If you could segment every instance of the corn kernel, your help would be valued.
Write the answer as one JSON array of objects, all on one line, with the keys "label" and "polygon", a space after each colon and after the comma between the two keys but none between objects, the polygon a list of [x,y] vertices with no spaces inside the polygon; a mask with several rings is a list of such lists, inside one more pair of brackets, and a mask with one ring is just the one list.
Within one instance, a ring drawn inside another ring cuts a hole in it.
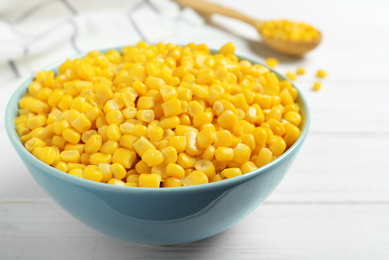
[{"label": "corn kernel", "polygon": [[275,68],[278,64],[278,60],[276,58],[270,57],[265,60],[265,64],[272,68]]},{"label": "corn kernel", "polygon": [[255,162],[258,167],[261,167],[271,162],[273,157],[272,153],[269,149],[265,148],[262,148],[257,157],[256,162]]},{"label": "corn kernel", "polygon": [[70,128],[66,128],[62,133],[62,136],[66,141],[70,143],[75,144],[79,143],[79,142],[81,138],[81,134],[75,130]]},{"label": "corn kernel", "polygon": [[97,169],[93,167],[87,166],[83,171],[83,178],[94,181],[99,182],[102,180],[103,176],[103,174]]},{"label": "corn kernel", "polygon": [[180,101],[176,98],[171,98],[162,104],[162,109],[163,107],[164,114],[166,117],[175,116],[179,115],[181,112],[181,105]]},{"label": "corn kernel", "polygon": [[233,148],[226,147],[220,146],[219,148],[218,146],[215,152],[215,158],[220,161],[228,161],[232,160],[234,156],[234,152]]},{"label": "corn kernel", "polygon": [[317,77],[320,78],[324,78],[328,75],[327,74],[324,70],[319,69],[316,74]]},{"label": "corn kernel", "polygon": [[175,163],[177,160],[177,153],[176,149],[172,146],[168,146],[162,149],[161,148],[161,152],[164,158],[164,160],[163,162],[167,164],[171,163]]},{"label": "corn kernel", "polygon": [[120,180],[124,178],[126,176],[127,172],[125,168],[119,163],[112,163],[114,164],[110,165],[110,169],[115,178]]},{"label": "corn kernel", "polygon": [[195,169],[204,173],[207,177],[209,179],[213,178],[216,174],[216,170],[214,164],[209,160],[203,159],[199,159],[201,160],[197,160],[194,166]]},{"label": "corn kernel", "polygon": [[137,158],[136,153],[133,151],[129,150],[125,148],[118,148],[114,153],[112,156],[112,163],[119,163],[125,167],[126,169],[130,169],[135,162]]},{"label": "corn kernel", "polygon": [[251,161],[247,161],[241,165],[241,170],[243,174],[253,171],[259,167],[253,162]]},{"label": "corn kernel", "polygon": [[319,91],[320,90],[322,85],[321,82],[315,82],[312,89],[315,91]]},{"label": "corn kernel", "polygon": [[194,171],[193,171],[186,176],[183,181],[183,186],[190,186],[204,184],[208,183],[209,181],[206,175],[206,174],[201,171],[196,170]]},{"label": "corn kernel", "polygon": [[162,184],[163,187],[179,187],[183,186],[183,185],[180,179],[172,177],[169,177],[165,179]]},{"label": "corn kernel", "polygon": [[157,188],[160,186],[161,180],[161,176],[158,174],[152,173],[148,174],[147,173],[143,174],[140,174],[139,179],[139,187],[156,188]]},{"label": "corn kernel", "polygon": [[220,174],[221,177],[224,178],[228,179],[236,177],[242,175],[242,170],[241,172],[240,168],[227,168],[229,169],[224,169]]},{"label": "corn kernel", "polygon": [[272,141],[269,146],[269,148],[273,154],[275,156],[279,156],[284,153],[284,152],[286,148],[286,143],[284,139],[282,137],[278,136],[274,136],[273,140]]},{"label": "corn kernel", "polygon": [[154,166],[161,164],[164,160],[164,158],[163,154],[159,151],[153,148],[151,149],[146,150],[142,156],[142,160],[149,166],[151,167]]},{"label": "corn kernel", "polygon": [[185,169],[192,168],[193,168],[196,161],[196,158],[193,157],[183,152],[184,153],[180,153],[177,158],[177,164],[181,166],[181,167]]}]

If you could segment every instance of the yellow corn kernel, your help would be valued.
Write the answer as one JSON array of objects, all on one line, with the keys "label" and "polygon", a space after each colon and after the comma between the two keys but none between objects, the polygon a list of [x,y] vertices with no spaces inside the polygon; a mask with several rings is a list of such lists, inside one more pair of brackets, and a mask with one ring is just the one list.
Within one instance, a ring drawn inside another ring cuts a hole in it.
[{"label": "yellow corn kernel", "polygon": [[275,119],[274,118],[270,118],[267,122],[269,126],[269,127],[275,135],[280,135],[280,136],[284,134],[285,133],[285,129],[282,123],[281,123]]},{"label": "yellow corn kernel", "polygon": [[68,171],[68,175],[69,174],[76,177],[83,178],[84,178],[83,175],[83,169],[77,168],[73,169],[72,169]]},{"label": "yellow corn kernel", "polygon": [[222,126],[225,129],[232,129],[232,128],[237,122],[237,116],[230,110],[226,110],[219,116],[217,120],[218,124]]},{"label": "yellow corn kernel", "polygon": [[137,104],[138,109],[149,109],[154,107],[154,98],[149,96],[143,96],[139,97]]},{"label": "yellow corn kernel", "polygon": [[102,163],[98,165],[98,166],[99,171],[102,173],[102,177],[101,182],[103,182],[105,183],[113,177],[113,176],[112,172],[110,168],[110,164],[106,163]]},{"label": "yellow corn kernel", "polygon": [[272,68],[275,68],[278,64],[278,60],[276,58],[270,57],[265,60],[265,64]]},{"label": "yellow corn kernel", "polygon": [[66,141],[70,143],[75,144],[79,143],[79,142],[81,138],[81,134],[75,130],[71,128],[67,128],[62,132],[62,136]]},{"label": "yellow corn kernel", "polygon": [[315,82],[312,89],[315,91],[319,91],[320,90],[322,85],[321,82]]},{"label": "yellow corn kernel", "polygon": [[163,128],[164,129],[173,129],[177,127],[180,123],[180,118],[177,116],[168,116],[170,117],[165,117],[161,118],[159,126]]},{"label": "yellow corn kernel", "polygon": [[164,102],[165,102],[171,99],[177,99],[178,95],[176,88],[173,87],[168,85],[164,85],[160,87],[160,93]]},{"label": "yellow corn kernel", "polygon": [[180,179],[172,177],[169,177],[167,178],[163,181],[162,186],[166,188],[171,187],[179,187],[183,186],[183,185]]},{"label": "yellow corn kernel", "polygon": [[108,124],[113,124],[118,125],[122,124],[125,120],[124,116],[123,115],[119,109],[115,109],[108,112],[105,117]]},{"label": "yellow corn kernel", "polygon": [[185,172],[184,168],[179,165],[175,163],[168,163],[166,167],[166,174],[171,177],[174,177],[180,179],[184,177],[185,176]]},{"label": "yellow corn kernel", "polygon": [[102,142],[101,148],[100,146],[99,152],[106,154],[113,154],[120,146],[118,142],[110,139],[103,143]]},{"label": "yellow corn kernel", "polygon": [[60,162],[58,162],[54,165],[54,169],[55,168],[61,171],[66,173],[68,171],[68,167],[67,163],[59,161]]},{"label": "yellow corn kernel", "polygon": [[190,186],[204,184],[208,183],[209,181],[205,173],[204,173],[200,171],[197,170],[193,171],[186,176],[183,181],[183,186]]},{"label": "yellow corn kernel", "polygon": [[166,117],[175,116],[179,115],[181,112],[181,105],[180,101],[176,98],[171,98],[162,104],[162,108]]},{"label": "yellow corn kernel", "polygon": [[91,122],[85,114],[81,113],[76,117],[76,119],[71,122],[71,126],[75,128],[78,132],[83,133],[91,128]]},{"label": "yellow corn kernel", "polygon": [[292,111],[290,111],[286,113],[284,119],[296,126],[299,126],[301,124],[302,120],[302,118],[300,114],[296,112]]},{"label": "yellow corn kernel", "polygon": [[97,134],[97,131],[93,129],[86,131],[83,133],[82,132],[81,138],[82,142],[86,143],[93,135]]},{"label": "yellow corn kernel", "polygon": [[247,145],[250,149],[250,150],[254,150],[256,146],[256,141],[253,134],[245,134],[241,136],[240,141],[243,144]]},{"label": "yellow corn kernel", "polygon": [[204,149],[205,149],[208,147],[215,141],[216,135],[215,129],[210,128],[212,127],[207,127],[200,131],[197,135],[197,141],[200,147]]},{"label": "yellow corn kernel", "polygon": [[215,140],[213,144],[213,147],[214,145],[216,149],[217,148],[220,146],[229,147],[232,145],[232,133],[227,130],[218,130],[220,131],[216,131],[215,136]]},{"label": "yellow corn kernel", "polygon": [[110,169],[115,178],[120,180],[126,177],[127,172],[125,168],[119,163],[114,163],[110,165]]},{"label": "yellow corn kernel", "polygon": [[197,101],[190,101],[188,104],[188,112],[191,117],[193,117],[199,113],[203,112],[204,111],[204,107]]},{"label": "yellow corn kernel", "polygon": [[288,79],[294,81],[292,80],[296,80],[296,78],[297,78],[295,73],[291,72],[287,72],[285,75]]},{"label": "yellow corn kernel", "polygon": [[125,182],[124,182],[121,180],[114,178],[112,178],[108,180],[107,183],[107,184],[119,186],[124,186],[126,185]]},{"label": "yellow corn kernel", "polygon": [[161,179],[161,175],[154,173],[149,173],[151,174],[144,173],[146,174],[140,174],[139,179],[139,187],[153,188],[157,188],[160,187]]},{"label": "yellow corn kernel", "polygon": [[177,164],[181,166],[181,167],[185,169],[192,168],[193,168],[196,161],[196,158],[189,155],[183,152],[179,154],[177,160]]},{"label": "yellow corn kernel", "polygon": [[149,149],[143,153],[142,158],[143,161],[150,167],[152,167],[160,164],[164,161],[164,157],[162,153],[159,151],[153,148],[151,149]]},{"label": "yellow corn kernel", "polygon": [[255,164],[255,163],[251,161],[246,161],[248,162],[243,163],[240,168],[241,168],[241,170],[243,174],[253,171],[259,167]]},{"label": "yellow corn kernel", "polygon": [[118,125],[116,124],[110,124],[107,129],[107,133],[106,131],[107,136],[110,140],[119,141],[121,137],[122,136],[121,131]]},{"label": "yellow corn kernel", "polygon": [[199,69],[196,80],[197,85],[198,84],[208,84],[212,82],[215,77],[215,75],[214,71],[210,68],[205,67],[200,69]]},{"label": "yellow corn kernel", "polygon": [[140,161],[136,163],[135,168],[135,169],[137,173],[137,174],[150,173],[151,173],[151,167],[147,165],[145,161],[140,160]]},{"label": "yellow corn kernel", "polygon": [[53,164],[56,158],[56,154],[55,150],[51,147],[45,146],[47,147],[43,147],[39,152],[37,158],[45,163],[49,165]]},{"label": "yellow corn kernel", "polygon": [[198,113],[194,116],[193,117],[193,124],[197,127],[199,127],[205,124],[211,123],[213,119],[213,115],[212,112],[206,111]]},{"label": "yellow corn kernel", "polygon": [[84,146],[85,152],[90,153],[94,153],[99,151],[102,145],[102,139],[100,135],[96,134],[95,134],[91,136],[85,144],[85,148]]},{"label": "yellow corn kernel", "polygon": [[187,140],[185,136],[180,136],[176,135],[178,136],[173,136],[168,139],[168,145],[174,147],[177,152],[178,153],[182,153],[185,149],[187,144]]},{"label": "yellow corn kernel", "polygon": [[78,150],[65,150],[60,153],[61,161],[68,163],[79,163],[80,161],[80,154]]},{"label": "yellow corn kernel", "polygon": [[221,54],[225,55],[234,54],[235,50],[235,44],[231,42],[229,42],[225,44],[219,49],[218,53]]},{"label": "yellow corn kernel", "polygon": [[211,145],[207,147],[203,152],[201,157],[204,159],[209,160],[213,160],[215,153],[216,150],[214,146],[212,145]]},{"label": "yellow corn kernel", "polygon": [[286,88],[282,90],[281,91],[279,95],[281,102],[282,105],[285,106],[289,105],[294,104],[294,101],[293,96],[292,96],[287,88]]},{"label": "yellow corn kernel", "polygon": [[188,155],[195,156],[199,155],[202,153],[202,149],[198,146],[197,139],[197,132],[193,131],[189,131],[184,134],[185,138],[186,136],[186,141],[187,145],[185,151]]},{"label": "yellow corn kernel", "polygon": [[193,95],[192,91],[188,88],[187,88],[180,86],[177,89],[177,95],[178,99],[189,102],[192,100],[192,95]]},{"label": "yellow corn kernel", "polygon": [[285,132],[284,139],[287,146],[288,147],[292,146],[299,137],[301,133],[300,129],[294,125],[288,123],[284,125],[285,129]]},{"label": "yellow corn kernel", "polygon": [[147,109],[143,110],[138,110],[136,115],[137,119],[141,120],[141,121],[149,123],[150,122],[154,120],[155,116],[154,111],[151,109]]},{"label": "yellow corn kernel", "polygon": [[118,148],[114,153],[112,157],[112,163],[119,163],[123,165],[126,169],[130,169],[135,162],[137,158],[136,153],[133,151],[129,150],[125,148]]},{"label": "yellow corn kernel", "polygon": [[226,147],[220,146],[216,148],[215,154],[215,158],[219,161],[228,161],[232,160],[234,156],[234,152],[233,148]]},{"label": "yellow corn kernel", "polygon": [[121,137],[119,143],[121,147],[126,148],[132,150],[134,150],[134,143],[140,139],[136,136],[130,134],[126,134]]},{"label": "yellow corn kernel", "polygon": [[142,157],[145,152],[150,149],[154,149],[156,148],[148,139],[143,136],[133,144],[133,146],[137,154],[141,157]]},{"label": "yellow corn kernel", "polygon": [[164,158],[163,162],[167,164],[171,163],[175,163],[177,160],[177,153],[176,149],[172,146],[168,146],[162,149],[161,148],[161,152]]},{"label": "yellow corn kernel", "polygon": [[76,72],[82,80],[83,79],[87,80],[91,80],[94,78],[95,74],[95,73],[94,69],[92,65],[86,62],[80,61],[82,62],[77,63],[75,67]]},{"label": "yellow corn kernel", "polygon": [[277,135],[275,135],[272,141],[269,146],[269,151],[270,149],[274,156],[279,156],[284,153],[284,152],[286,148],[286,144],[285,140],[281,137]]},{"label": "yellow corn kernel", "polygon": [[99,170],[94,167],[91,166],[93,165],[88,165],[83,171],[83,178],[93,181],[100,182],[102,179],[103,175]]},{"label": "yellow corn kernel", "polygon": [[151,76],[147,76],[144,82],[148,89],[157,90],[159,91],[161,87],[161,86],[165,85],[165,81],[162,79],[157,77]]},{"label": "yellow corn kernel", "polygon": [[220,174],[221,178],[226,179],[228,179],[236,177],[242,175],[242,172],[240,168],[226,168],[228,169],[224,169]]},{"label": "yellow corn kernel", "polygon": [[302,67],[297,67],[296,72],[298,75],[302,75],[305,74],[305,69]]},{"label": "yellow corn kernel", "polygon": [[91,153],[81,153],[80,156],[80,163],[87,165],[89,164]]},{"label": "yellow corn kernel", "polygon": [[69,128],[70,126],[70,125],[67,120],[63,120],[56,122],[53,124],[54,128],[54,130],[55,134],[60,135],[62,134],[64,130]]},{"label": "yellow corn kernel", "polygon": [[325,70],[319,69],[316,74],[317,77],[320,78],[325,78],[327,75],[328,74],[324,71]]},{"label": "yellow corn kernel", "polygon": [[126,181],[129,182],[133,182],[138,183],[139,179],[139,177],[140,175],[136,173],[130,175],[128,175]]},{"label": "yellow corn kernel", "polygon": [[71,163],[67,163],[68,167],[68,171],[72,170],[73,169],[79,168],[80,169],[85,169],[86,165],[79,163],[75,163],[69,162]]},{"label": "yellow corn kernel", "polygon": [[273,156],[272,152],[268,149],[266,148],[262,148],[257,157],[255,164],[259,167],[261,167],[271,162],[273,157]]},{"label": "yellow corn kernel", "polygon": [[89,160],[91,164],[96,165],[103,164],[101,163],[106,163],[110,164],[112,160],[112,155],[110,154],[106,154],[98,152],[93,154],[92,153]]},{"label": "yellow corn kernel", "polygon": [[148,90],[147,86],[143,83],[138,81],[135,81],[132,85],[132,87],[138,95],[145,96]]},{"label": "yellow corn kernel", "polygon": [[233,150],[233,156],[232,161],[238,163],[238,164],[242,164],[245,162],[249,161],[249,160],[251,156],[251,149],[246,145],[242,143],[239,143]]},{"label": "yellow corn kernel", "polygon": [[194,166],[195,169],[204,173],[207,177],[209,179],[213,178],[216,174],[216,170],[214,164],[209,160],[203,159],[199,159],[201,160],[197,160]]}]

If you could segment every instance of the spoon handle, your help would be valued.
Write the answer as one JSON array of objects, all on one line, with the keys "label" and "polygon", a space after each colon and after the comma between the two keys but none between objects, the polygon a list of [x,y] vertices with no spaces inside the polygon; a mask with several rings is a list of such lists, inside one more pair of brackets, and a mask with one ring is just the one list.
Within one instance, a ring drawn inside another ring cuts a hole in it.
[{"label": "spoon handle", "polygon": [[262,22],[258,20],[254,19],[234,10],[229,8],[224,7],[220,5],[200,0],[172,0],[177,3],[181,6],[185,6],[190,7],[197,11],[209,14],[218,14],[226,16],[240,20],[250,24],[255,27],[258,27]]}]

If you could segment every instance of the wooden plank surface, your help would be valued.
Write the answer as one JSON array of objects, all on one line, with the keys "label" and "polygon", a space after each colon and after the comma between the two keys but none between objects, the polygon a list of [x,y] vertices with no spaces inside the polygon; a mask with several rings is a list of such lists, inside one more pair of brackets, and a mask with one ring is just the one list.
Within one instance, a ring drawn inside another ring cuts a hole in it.
[{"label": "wooden plank surface", "polygon": [[[184,44],[191,41],[205,42],[212,47],[218,48],[227,41],[235,41],[238,54],[263,62],[266,57],[273,56],[280,59],[279,72],[293,71],[298,66],[304,66],[307,71],[306,75],[299,77],[296,84],[308,101],[311,111],[311,129],[303,148],[283,181],[267,201],[236,226],[217,236],[190,244],[167,247],[160,247],[129,244],[103,235],[82,224],[66,213],[45,194],[28,174],[6,137],[3,117],[7,101],[13,91],[23,78],[5,82],[0,88],[0,158],[2,168],[0,182],[0,259],[208,259],[328,259],[379,260],[389,259],[389,109],[389,17],[386,13],[389,8],[389,2],[385,0],[357,1],[345,0],[312,1],[302,0],[286,1],[214,0],[250,15],[265,19],[285,17],[311,22],[321,29],[324,35],[323,42],[318,49],[301,59],[295,59],[277,54],[261,44],[255,30],[242,23],[219,16],[214,17],[210,25],[193,25],[193,30],[159,40]],[[323,80],[323,89],[317,93],[310,90],[315,79],[314,74],[319,67],[325,69],[329,76]],[[156,1],[149,1],[163,10]]]}]

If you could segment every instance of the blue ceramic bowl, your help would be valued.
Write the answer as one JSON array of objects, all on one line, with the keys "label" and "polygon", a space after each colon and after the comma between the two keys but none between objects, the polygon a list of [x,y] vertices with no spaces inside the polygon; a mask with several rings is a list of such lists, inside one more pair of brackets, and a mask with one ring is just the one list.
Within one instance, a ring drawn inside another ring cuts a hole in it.
[{"label": "blue ceramic bowl", "polygon": [[[28,85],[33,80],[32,76],[18,88],[11,98],[7,107],[5,122],[7,132],[10,140],[20,157],[35,180],[56,202],[77,219],[94,229],[118,239],[134,243],[157,245],[167,245],[187,243],[203,239],[217,234],[233,226],[241,220],[261,204],[278,185],[288,170],[307,136],[309,123],[309,113],[307,104],[300,92],[298,99],[303,119],[301,126],[302,134],[293,146],[278,158],[267,165],[249,173],[227,180],[197,186],[153,189],[115,186],[86,180],[67,174],[45,164],[37,159],[24,148],[15,129],[13,121],[18,113],[18,101],[26,92]],[[56,71],[60,62],[44,69]],[[281,74],[275,72],[281,79],[285,79]]]}]

